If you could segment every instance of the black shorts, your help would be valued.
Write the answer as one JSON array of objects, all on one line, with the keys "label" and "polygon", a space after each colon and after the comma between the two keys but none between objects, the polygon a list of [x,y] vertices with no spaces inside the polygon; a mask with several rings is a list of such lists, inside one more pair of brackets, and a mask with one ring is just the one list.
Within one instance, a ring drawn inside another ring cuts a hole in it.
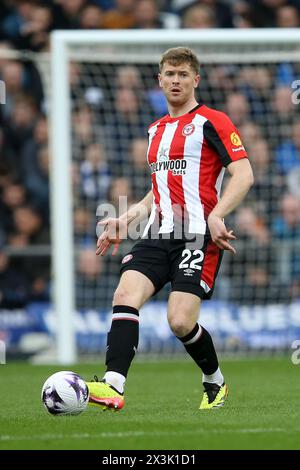
[{"label": "black shorts", "polygon": [[197,236],[193,242],[189,242],[175,239],[142,239],[135,244],[130,252],[123,258],[120,270],[121,274],[128,270],[134,270],[143,273],[153,284],[155,288],[155,295],[167,283],[171,281],[172,291],[180,291],[194,294],[203,299],[207,299],[211,298],[214,288],[215,281],[221,262],[223,251],[211,240],[210,236]]}]

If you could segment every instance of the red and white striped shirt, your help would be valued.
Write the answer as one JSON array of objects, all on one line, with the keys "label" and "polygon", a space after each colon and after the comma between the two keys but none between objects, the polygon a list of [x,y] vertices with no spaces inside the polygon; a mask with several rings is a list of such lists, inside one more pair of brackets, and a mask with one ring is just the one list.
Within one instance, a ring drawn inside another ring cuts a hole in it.
[{"label": "red and white striped shirt", "polygon": [[154,199],[151,214],[144,235],[147,233],[153,222],[159,218],[159,233],[171,233],[174,229],[174,223],[179,213],[187,217],[189,233],[205,234],[207,217],[218,201],[225,168],[229,163],[247,157],[245,149],[242,143],[237,129],[226,114],[203,105],[199,105],[192,110],[179,117],[173,118],[168,115],[150,125],[149,130],[149,144],[147,157],[152,175],[152,188]]}]

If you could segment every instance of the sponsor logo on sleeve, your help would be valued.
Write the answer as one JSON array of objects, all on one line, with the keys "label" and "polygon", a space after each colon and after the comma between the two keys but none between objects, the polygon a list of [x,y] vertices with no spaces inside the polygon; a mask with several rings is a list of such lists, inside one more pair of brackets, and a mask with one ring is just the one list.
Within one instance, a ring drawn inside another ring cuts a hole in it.
[{"label": "sponsor logo on sleeve", "polygon": [[238,147],[236,146],[241,146],[242,144],[240,137],[234,132],[232,132],[230,136],[231,143],[235,146]]},{"label": "sponsor logo on sleeve", "polygon": [[232,132],[230,136],[231,143],[233,144],[235,148],[232,148],[233,153],[234,152],[237,152],[243,150],[245,150],[244,146],[243,146],[240,138],[237,133],[233,132]]}]

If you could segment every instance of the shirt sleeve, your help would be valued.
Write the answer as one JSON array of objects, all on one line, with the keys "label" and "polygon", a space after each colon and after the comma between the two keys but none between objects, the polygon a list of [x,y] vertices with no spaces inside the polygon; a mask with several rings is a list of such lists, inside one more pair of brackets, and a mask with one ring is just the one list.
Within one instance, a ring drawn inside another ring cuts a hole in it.
[{"label": "shirt sleeve", "polygon": [[214,148],[218,154],[224,167],[228,166],[232,162],[239,160],[243,158],[248,158],[247,153],[241,139],[238,131],[232,122],[226,114],[217,111],[211,118],[204,123],[204,136],[210,146]]}]

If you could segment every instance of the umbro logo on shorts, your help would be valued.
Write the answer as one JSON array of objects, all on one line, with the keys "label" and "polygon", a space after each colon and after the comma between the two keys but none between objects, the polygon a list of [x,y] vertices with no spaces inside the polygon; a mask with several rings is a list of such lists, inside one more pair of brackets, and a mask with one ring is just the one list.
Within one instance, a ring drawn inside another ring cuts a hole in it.
[{"label": "umbro logo on shorts", "polygon": [[193,269],[189,268],[185,269],[184,270],[184,275],[191,276],[193,275],[195,271]]}]

